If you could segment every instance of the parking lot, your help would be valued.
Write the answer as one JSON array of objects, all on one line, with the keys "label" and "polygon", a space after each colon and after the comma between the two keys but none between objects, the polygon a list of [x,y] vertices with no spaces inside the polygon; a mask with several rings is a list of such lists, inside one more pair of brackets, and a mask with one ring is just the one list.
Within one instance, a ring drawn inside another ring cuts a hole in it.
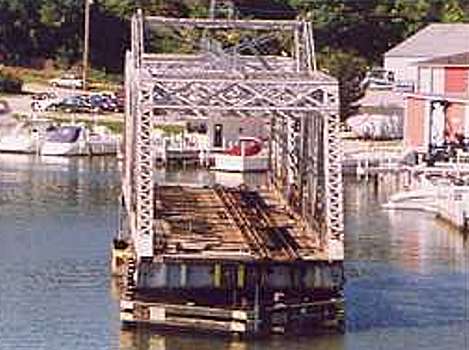
[{"label": "parking lot", "polygon": [[10,114],[15,115],[24,116],[39,115],[52,118],[69,119],[75,118],[82,120],[101,120],[123,122],[123,113],[118,113],[114,110],[110,111],[106,111],[95,108],[88,108],[84,109],[76,108],[55,108],[47,111],[43,110],[32,111],[31,105],[34,101],[33,97],[39,93],[53,93],[56,97],[53,99],[57,101],[70,100],[74,100],[73,96],[82,95],[91,95],[95,92],[84,92],[81,90],[62,88],[36,84],[26,84],[23,88],[23,93],[18,95],[4,95],[0,99],[7,102],[10,110]]}]

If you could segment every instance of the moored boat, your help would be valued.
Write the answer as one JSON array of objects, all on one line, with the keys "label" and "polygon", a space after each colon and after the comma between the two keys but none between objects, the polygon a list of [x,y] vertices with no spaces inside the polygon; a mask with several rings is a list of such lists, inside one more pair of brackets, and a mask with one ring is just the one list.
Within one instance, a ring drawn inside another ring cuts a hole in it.
[{"label": "moored boat", "polygon": [[119,142],[117,138],[109,134],[99,130],[91,131],[83,125],[66,125],[58,128],[54,131],[50,133],[41,148],[41,155],[52,156],[86,156],[101,155],[116,154]]},{"label": "moored boat", "polygon": [[52,122],[48,119],[44,118],[36,118],[19,125],[8,135],[5,135],[0,138],[0,152],[5,153],[23,153],[30,154],[39,153],[45,138],[47,138],[47,134],[54,129]]},{"label": "moored boat", "polygon": [[228,149],[224,152],[214,154],[214,160],[215,164],[212,169],[217,171],[240,172],[267,171],[269,163],[268,151],[264,148],[261,140],[253,137],[244,137],[240,139],[239,144],[238,144]]}]

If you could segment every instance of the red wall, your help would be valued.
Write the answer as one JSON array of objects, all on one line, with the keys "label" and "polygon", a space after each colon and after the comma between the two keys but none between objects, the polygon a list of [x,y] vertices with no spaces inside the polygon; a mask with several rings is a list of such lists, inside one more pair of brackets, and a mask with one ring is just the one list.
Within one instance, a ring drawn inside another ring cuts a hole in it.
[{"label": "red wall", "polygon": [[424,142],[424,122],[425,100],[421,99],[412,98],[408,98],[407,102],[407,106],[405,126],[404,136],[406,145],[413,148],[423,146]]},{"label": "red wall", "polygon": [[469,76],[468,72],[468,68],[451,67],[447,67],[445,70],[445,92],[448,93],[463,94],[468,92],[468,88],[469,82],[468,78]]}]

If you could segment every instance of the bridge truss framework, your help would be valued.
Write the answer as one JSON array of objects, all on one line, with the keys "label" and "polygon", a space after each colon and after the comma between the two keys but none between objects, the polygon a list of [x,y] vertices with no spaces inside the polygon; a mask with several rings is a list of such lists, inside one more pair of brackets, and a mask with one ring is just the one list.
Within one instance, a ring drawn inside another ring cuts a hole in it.
[{"label": "bridge truss framework", "polygon": [[[302,218],[306,228],[317,235],[323,247],[328,250],[330,259],[341,261],[343,257],[343,195],[341,167],[341,149],[339,137],[339,101],[337,81],[316,69],[311,23],[300,21],[221,20],[217,19],[177,19],[157,17],[144,17],[141,11],[132,18],[132,49],[126,54],[125,85],[127,97],[125,127],[125,149],[123,172],[123,192],[130,231],[138,258],[154,258],[163,246],[163,236],[154,219],[155,178],[151,139],[155,121],[159,115],[174,116],[247,115],[269,119],[271,128],[270,151],[270,177],[272,186],[295,213]],[[290,57],[226,54],[209,50],[196,55],[170,55],[150,54],[145,51],[145,34],[149,29],[162,27],[179,28],[194,30],[246,30],[260,32],[278,31],[291,33],[294,46]]]}]

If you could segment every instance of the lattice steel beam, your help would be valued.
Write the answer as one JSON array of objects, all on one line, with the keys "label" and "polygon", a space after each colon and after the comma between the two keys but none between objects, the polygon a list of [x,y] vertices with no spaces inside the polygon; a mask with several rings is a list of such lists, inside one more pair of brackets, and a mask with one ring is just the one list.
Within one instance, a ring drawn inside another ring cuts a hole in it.
[{"label": "lattice steel beam", "polygon": [[339,136],[339,125],[340,119],[338,113],[333,114],[327,113],[325,120],[325,162],[326,212],[328,243],[330,249],[330,258],[333,260],[342,260],[344,256],[343,238],[344,228],[343,197],[343,189],[341,161],[342,155],[342,149]]},{"label": "lattice steel beam", "polygon": [[235,29],[258,30],[268,30],[266,31],[279,30],[285,31],[288,30],[292,31],[297,27],[301,26],[301,22],[293,20],[253,20],[231,19],[216,19],[194,18],[172,18],[151,16],[145,18],[147,24],[150,27],[173,26],[191,28],[210,29]]},{"label": "lattice steel beam", "polygon": [[338,106],[337,85],[332,82],[310,82],[303,80],[292,81],[256,80],[233,79],[229,80],[207,79],[203,80],[187,79],[160,79],[154,81],[153,98],[152,106],[164,109],[205,109],[214,111],[223,110],[275,111],[296,111],[301,112],[318,110],[335,112]]}]

